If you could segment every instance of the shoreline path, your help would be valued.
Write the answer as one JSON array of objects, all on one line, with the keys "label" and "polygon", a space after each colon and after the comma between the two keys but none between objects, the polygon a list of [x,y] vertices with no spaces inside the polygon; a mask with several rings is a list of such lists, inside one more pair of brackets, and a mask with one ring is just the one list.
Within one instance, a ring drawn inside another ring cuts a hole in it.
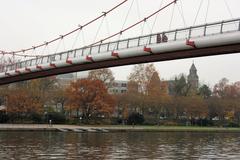
[{"label": "shoreline path", "polygon": [[204,127],[184,126],[145,126],[137,125],[139,126],[123,125],[67,125],[51,124],[53,125],[45,124],[0,124],[0,131],[60,131],[65,132],[69,131],[76,132],[131,132],[137,131],[140,132],[239,132],[240,134],[240,128],[219,127]]}]

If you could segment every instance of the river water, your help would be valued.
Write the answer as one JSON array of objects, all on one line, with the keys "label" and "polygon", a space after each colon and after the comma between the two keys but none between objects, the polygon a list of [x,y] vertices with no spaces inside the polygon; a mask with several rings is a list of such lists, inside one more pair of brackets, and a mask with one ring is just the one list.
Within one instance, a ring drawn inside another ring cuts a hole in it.
[{"label": "river water", "polygon": [[240,159],[240,133],[198,133],[176,132],[137,132],[105,133],[74,133],[70,132],[66,133],[58,132],[0,132],[0,160],[11,159],[58,159],[56,160],[65,159]]}]

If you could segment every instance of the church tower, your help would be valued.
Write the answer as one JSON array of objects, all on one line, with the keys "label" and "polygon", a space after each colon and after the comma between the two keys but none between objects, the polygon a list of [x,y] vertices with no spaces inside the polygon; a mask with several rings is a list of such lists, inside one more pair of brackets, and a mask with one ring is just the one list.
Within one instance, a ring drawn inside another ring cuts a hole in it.
[{"label": "church tower", "polygon": [[190,86],[191,90],[196,91],[198,89],[199,79],[198,75],[197,74],[197,70],[194,64],[195,63],[193,63],[190,69],[190,72],[187,78],[188,78],[188,83]]}]

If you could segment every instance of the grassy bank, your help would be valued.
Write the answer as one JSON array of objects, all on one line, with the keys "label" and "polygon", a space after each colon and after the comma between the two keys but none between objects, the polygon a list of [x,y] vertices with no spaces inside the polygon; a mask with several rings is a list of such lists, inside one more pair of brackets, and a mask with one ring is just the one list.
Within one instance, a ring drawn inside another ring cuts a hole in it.
[{"label": "grassy bank", "polygon": [[153,131],[160,132],[240,132],[240,128],[236,128],[222,127],[203,127],[185,126],[104,126],[102,127],[111,130],[118,130],[135,131],[144,131],[155,132]]}]

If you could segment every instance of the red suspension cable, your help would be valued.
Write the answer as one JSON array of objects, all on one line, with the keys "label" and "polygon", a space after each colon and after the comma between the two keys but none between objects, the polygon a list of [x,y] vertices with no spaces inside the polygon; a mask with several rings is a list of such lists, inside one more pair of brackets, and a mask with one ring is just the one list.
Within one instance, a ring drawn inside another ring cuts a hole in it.
[{"label": "red suspension cable", "polygon": [[146,21],[147,20],[161,11],[173,4],[177,2],[179,0],[174,0],[170,3],[169,3],[163,7],[156,11],[150,15],[141,20],[130,26],[122,30],[121,31],[111,35],[111,36],[105,38],[101,40],[91,44],[89,46],[95,45],[99,43],[101,43],[106,40],[116,36],[117,35],[119,35],[128,30],[129,30],[139,24]]},{"label": "red suspension cable", "polygon": [[60,36],[60,37],[54,39],[46,42],[45,43],[30,47],[30,48],[14,51],[10,52],[0,51],[0,54],[12,54],[17,56],[30,57],[37,57],[35,56],[26,55],[20,54],[15,54],[18,53],[24,52],[23,53],[27,51],[34,50],[38,48],[42,47],[49,44],[61,39],[77,31],[82,29],[87,26],[101,18],[105,16],[109,13],[116,9],[128,1],[129,0],[125,0],[123,1],[109,10],[105,12],[101,15],[92,20],[81,26],[80,26],[77,28],[65,34]]},{"label": "red suspension cable", "polygon": [[[101,40],[96,42],[89,45],[87,46],[97,45],[95,44],[101,43],[106,40],[121,34],[126,31],[129,30],[134,27],[143,22],[144,22],[158,13],[171,5],[177,2],[179,0],[173,0],[173,1],[169,3],[163,7],[159,9],[143,19],[128,27],[122,30],[121,31],[111,35]],[[104,14],[100,16],[78,28],[57,38],[43,44],[36,46],[32,46],[34,47],[24,50],[25,51],[26,51],[38,48],[43,46],[48,45],[48,44],[63,38],[64,37],[69,35],[77,31],[99,19],[102,17],[106,16],[106,14],[107,14],[115,9],[127,1],[128,0],[126,0],[124,1],[110,10],[109,11],[102,13]],[[13,53],[14,52],[3,52],[3,54],[10,54],[18,56],[31,57],[35,57],[37,56],[24,55],[18,54],[14,54],[16,53],[23,52],[23,50],[20,50]]]}]

